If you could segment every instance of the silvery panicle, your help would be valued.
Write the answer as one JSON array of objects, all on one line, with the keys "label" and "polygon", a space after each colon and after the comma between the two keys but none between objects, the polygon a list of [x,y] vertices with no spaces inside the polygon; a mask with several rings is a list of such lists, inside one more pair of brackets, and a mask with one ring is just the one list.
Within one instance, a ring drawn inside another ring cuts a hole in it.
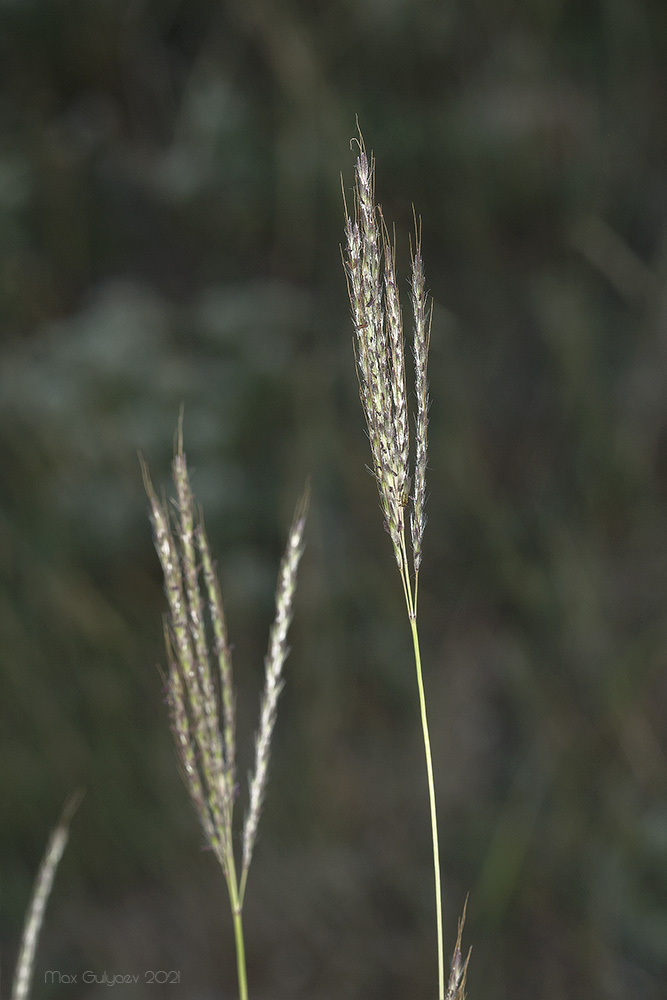
[{"label": "silvery panicle", "polygon": [[[375,166],[373,156],[367,154],[361,136],[355,171],[354,208],[353,217],[346,212],[346,246],[344,257],[354,328],[360,395],[365,415],[372,457],[372,469],[379,491],[381,507],[401,575],[409,575],[405,536],[405,510],[411,505],[410,519],[414,574],[418,575],[425,522],[425,482],[427,459],[428,392],[427,367],[430,328],[419,232],[412,258],[413,347],[416,399],[414,476],[409,471],[409,430],[402,316],[395,272],[395,250],[380,209],[375,206]],[[407,495],[414,480],[414,494]],[[409,610],[416,615],[416,607]]]},{"label": "silvery panicle", "polygon": [[278,696],[283,684],[283,670],[288,651],[286,640],[290,623],[308,505],[308,489],[298,505],[279,573],[275,613],[265,665],[265,686],[260,708],[260,722],[255,743],[255,769],[250,779],[249,806],[243,829],[242,871],[239,879],[233,841],[233,817],[236,794],[236,720],[231,657],[221,591],[203,520],[192,493],[183,446],[181,422],[172,467],[175,496],[173,506],[155,493],[146,465],[142,463],[145,485],[149,499],[154,540],[164,577],[168,608],[165,620],[165,641],[168,659],[167,700],[182,774],[208,843],[219,862],[227,884],[234,925],[240,1000],[248,1000],[245,952],[241,917],[248,873],[267,781],[271,739],[275,722]]}]

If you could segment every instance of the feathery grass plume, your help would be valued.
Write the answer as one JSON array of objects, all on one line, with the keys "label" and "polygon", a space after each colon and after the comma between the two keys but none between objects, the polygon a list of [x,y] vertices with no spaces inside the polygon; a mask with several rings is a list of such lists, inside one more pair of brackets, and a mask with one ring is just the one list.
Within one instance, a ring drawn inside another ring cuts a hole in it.
[{"label": "feathery grass plume", "polygon": [[36,878],[31,901],[26,914],[12,990],[12,1000],[25,1000],[29,997],[34,967],[36,950],[45,910],[52,888],[56,872],[68,841],[70,824],[83,796],[82,791],[76,791],[66,803],[57,826],[52,832]]},{"label": "feathery grass plume", "polygon": [[182,773],[205,835],[221,866],[227,884],[234,927],[240,1000],[248,997],[242,912],[246,884],[266,783],[271,741],[287,648],[286,640],[291,617],[308,503],[308,489],[299,503],[280,570],[275,615],[266,663],[266,680],[256,744],[256,764],[249,791],[250,806],[244,826],[241,877],[239,881],[233,841],[233,815],[236,790],[236,723],[231,658],[220,588],[203,521],[192,495],[183,445],[181,417],[172,469],[176,495],[173,511],[164,498],[158,499],[145,464],[141,464],[150,504],[155,546],[162,566],[169,609],[165,622],[165,641],[168,659],[167,700]]},{"label": "feathery grass plume", "polygon": [[[399,571],[412,635],[428,785],[433,851],[436,915],[439,1000],[445,1000],[445,984],[439,844],[433,770],[417,623],[418,580],[421,563],[425,515],[428,411],[429,407],[427,369],[431,316],[428,306],[421,249],[421,231],[415,215],[415,244],[412,256],[411,296],[413,319],[413,349],[416,399],[414,465],[411,475],[409,461],[409,429],[402,317],[395,273],[395,253],[382,212],[375,202],[375,167],[373,155],[368,155],[359,130],[352,217],[348,212],[344,191],[346,246],[343,256],[355,334],[358,383],[372,455],[372,471],[378,487],[381,508]],[[459,939],[457,973],[452,969],[449,986],[457,1000],[463,1000],[467,962],[461,971]],[[405,512],[409,508],[412,572],[407,550]],[[410,497],[409,489],[413,480],[415,489]]]}]

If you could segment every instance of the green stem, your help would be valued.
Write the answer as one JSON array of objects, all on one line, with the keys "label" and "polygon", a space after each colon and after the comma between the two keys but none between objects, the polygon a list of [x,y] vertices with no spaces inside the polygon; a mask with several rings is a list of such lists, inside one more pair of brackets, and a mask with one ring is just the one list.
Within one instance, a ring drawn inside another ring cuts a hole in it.
[{"label": "green stem", "polygon": [[408,606],[410,625],[412,633],[419,697],[421,720],[426,762],[431,819],[436,905],[438,966],[439,1000],[444,1000],[444,968],[443,927],[439,849],[434,778],[431,749],[426,709],[426,702],[422,672],[419,641],[415,614],[411,614]]},{"label": "green stem", "polygon": [[248,993],[244,937],[242,921],[242,903],[239,894],[235,864],[233,854],[229,850],[227,861],[226,877],[233,919],[236,953],[238,983],[239,987],[239,1000],[248,1000]]},{"label": "green stem", "polygon": [[248,995],[245,952],[241,910],[239,909],[233,912],[233,916],[237,963],[237,967],[239,990],[239,1000],[248,1000]]}]

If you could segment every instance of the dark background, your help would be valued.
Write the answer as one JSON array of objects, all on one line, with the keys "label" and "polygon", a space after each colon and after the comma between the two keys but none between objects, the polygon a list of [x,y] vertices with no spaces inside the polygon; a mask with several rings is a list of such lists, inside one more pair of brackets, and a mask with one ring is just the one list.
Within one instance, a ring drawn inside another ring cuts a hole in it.
[{"label": "dark background", "polygon": [[115,987],[114,996],[201,999],[236,996],[233,941],[225,889],[178,775],[160,679],[163,597],[136,453],[146,457],[157,483],[166,482],[180,404],[185,404],[185,447],[221,571],[238,688],[242,778],[249,767],[277,567],[296,499],[310,474],[313,496],[267,798],[245,906],[248,967],[252,1000],[417,1000],[436,996],[430,829],[410,638],[390,544],[382,528],[355,378],[349,313],[339,247],[344,234],[339,172],[351,189],[356,114],[377,160],[377,196],[395,228],[404,289],[413,203],[423,218],[423,256],[433,300],[429,495],[419,616],[438,792],[447,948],[469,890],[470,1000],[654,1000],[667,994],[667,4],[645,0],[327,0],[2,0],[0,6],[0,640],[1,960],[6,993],[31,886],[49,831],[72,790],[86,788],[48,909],[38,956],[34,996],[100,997],[108,987],[49,987],[43,972],[120,974],[179,969],[181,986]]}]

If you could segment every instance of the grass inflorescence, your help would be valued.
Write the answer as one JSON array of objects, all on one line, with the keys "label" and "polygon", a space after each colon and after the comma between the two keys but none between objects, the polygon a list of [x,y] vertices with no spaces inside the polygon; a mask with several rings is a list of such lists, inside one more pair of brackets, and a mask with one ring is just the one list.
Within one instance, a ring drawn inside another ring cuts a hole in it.
[{"label": "grass inflorescence", "polygon": [[[353,213],[349,215],[344,194],[346,246],[343,255],[354,328],[359,390],[365,416],[372,457],[372,471],[378,487],[381,510],[399,570],[413,642],[430,807],[435,891],[439,1000],[464,1000],[468,959],[462,963],[460,947],[463,923],[461,922],[446,992],[445,981],[441,879],[435,786],[417,622],[418,584],[425,524],[426,476],[428,449],[427,434],[429,402],[427,370],[432,310],[428,306],[421,249],[421,233],[415,217],[415,239],[411,263],[411,294],[413,325],[414,390],[416,399],[414,461],[410,467],[410,443],[402,315],[396,279],[395,252],[383,214],[375,199],[375,165],[359,132],[355,177]],[[409,515],[411,560],[408,555],[406,511]]]},{"label": "grass inflorescence", "polygon": [[308,504],[308,490],[299,502],[279,571],[275,618],[271,628],[265,664],[265,682],[255,743],[255,763],[249,782],[249,803],[242,829],[242,850],[239,868],[235,852],[233,818],[236,795],[236,725],[231,656],[221,592],[201,513],[196,507],[188,476],[181,422],[172,469],[175,492],[174,506],[157,496],[145,465],[144,480],[149,498],[155,544],[162,567],[169,609],[165,622],[165,639],[168,659],[167,696],[173,732],[184,780],[207,840],[220,865],[227,885],[234,927],[240,1000],[247,1000],[248,994],[242,914],[247,882],[267,780],[271,741],[288,650],[287,643]]}]

